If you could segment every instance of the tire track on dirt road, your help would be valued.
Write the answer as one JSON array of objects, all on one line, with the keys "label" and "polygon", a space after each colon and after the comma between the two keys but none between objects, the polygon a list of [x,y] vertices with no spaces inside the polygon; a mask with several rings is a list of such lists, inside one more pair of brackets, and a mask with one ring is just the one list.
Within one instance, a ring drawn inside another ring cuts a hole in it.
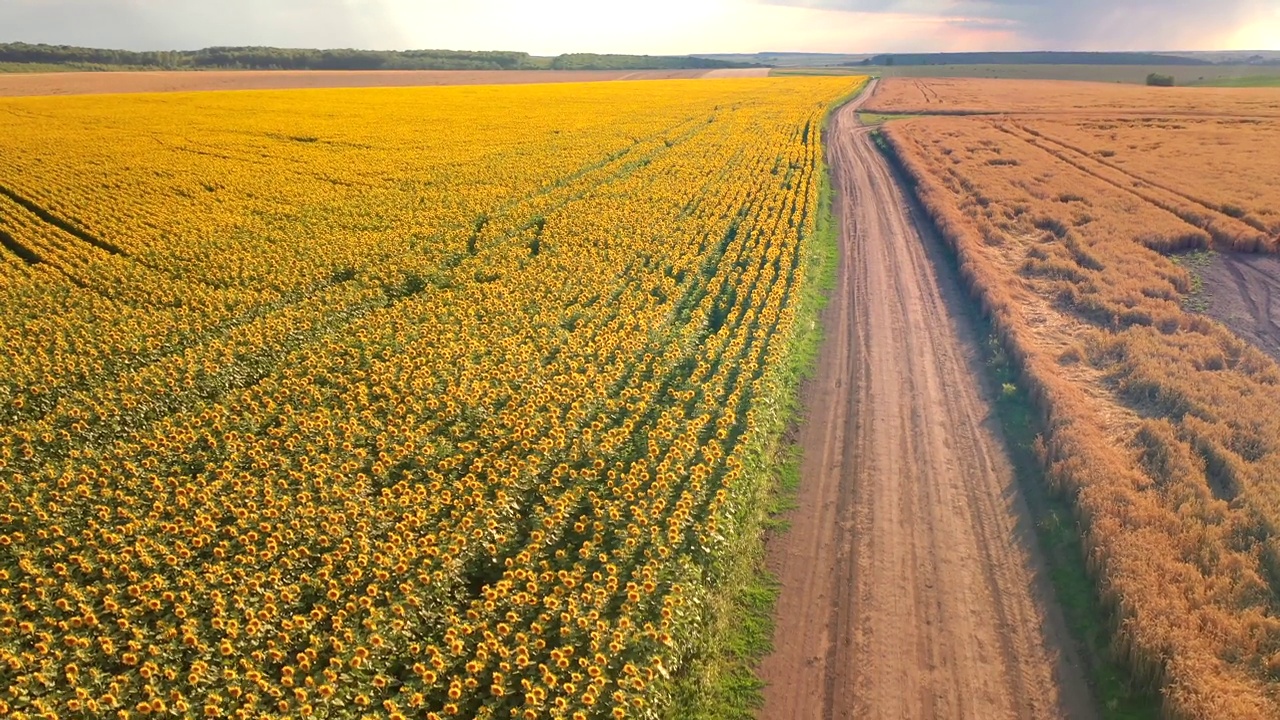
[{"label": "tire track on dirt road", "polygon": [[790,516],[791,531],[770,543],[770,564],[781,583],[774,651],[761,665],[766,684],[763,720],[975,718],[982,720],[1097,717],[1096,707],[1048,582],[1029,517],[992,413],[990,391],[983,386],[974,328],[950,308],[963,307],[962,293],[950,271],[939,272],[941,244],[918,220],[856,113],[874,87],[836,113],[827,140],[840,224],[841,257],[838,283],[823,318],[826,334],[817,373],[806,389],[807,417],[798,435],[804,452],[797,509]]}]

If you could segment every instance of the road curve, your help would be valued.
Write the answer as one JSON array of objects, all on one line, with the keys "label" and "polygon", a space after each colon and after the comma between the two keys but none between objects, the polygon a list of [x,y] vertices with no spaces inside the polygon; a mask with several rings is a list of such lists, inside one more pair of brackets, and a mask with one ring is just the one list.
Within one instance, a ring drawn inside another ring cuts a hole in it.
[{"label": "road curve", "polygon": [[827,152],[835,186],[841,248],[839,281],[823,317],[826,334],[817,372],[806,391],[806,419],[799,431],[803,457],[798,507],[789,517],[791,530],[770,542],[769,563],[781,583],[774,651],[759,668],[766,686],[762,720],[1067,718],[1092,720],[1098,713],[1047,579],[1028,514],[992,414],[990,391],[983,384],[972,324],[952,310],[964,306],[952,273],[941,269],[939,240],[918,219],[856,113],[873,88],[837,112],[829,132]]}]

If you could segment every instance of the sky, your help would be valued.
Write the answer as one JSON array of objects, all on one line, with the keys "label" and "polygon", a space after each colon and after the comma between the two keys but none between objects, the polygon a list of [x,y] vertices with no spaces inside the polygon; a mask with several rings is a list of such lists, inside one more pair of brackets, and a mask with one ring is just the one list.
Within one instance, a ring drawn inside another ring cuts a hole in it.
[{"label": "sky", "polygon": [[541,55],[577,52],[668,54],[782,51],[862,53],[885,52],[1026,50],[1280,50],[1280,0],[139,0],[137,0],[0,0],[0,40],[132,49],[192,49],[216,45],[268,45],[290,47],[424,48],[521,50]]}]

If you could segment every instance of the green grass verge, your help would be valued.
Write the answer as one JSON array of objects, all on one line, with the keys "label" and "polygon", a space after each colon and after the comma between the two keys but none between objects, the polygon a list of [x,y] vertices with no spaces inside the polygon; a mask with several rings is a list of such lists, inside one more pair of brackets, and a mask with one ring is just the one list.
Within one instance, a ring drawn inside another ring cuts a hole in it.
[{"label": "green grass verge", "polygon": [[[800,481],[799,448],[789,441],[787,433],[801,415],[800,387],[815,369],[823,334],[820,318],[835,282],[838,265],[838,227],[833,214],[834,195],[824,158],[819,170],[819,196],[814,235],[806,240],[804,275],[805,281],[797,299],[797,314],[784,363],[768,371],[767,389],[757,406],[763,420],[758,442],[748,450],[744,469],[759,491],[756,501],[743,511],[750,513],[747,527],[759,529],[747,535],[726,571],[722,586],[726,591],[713,598],[709,614],[714,619],[709,648],[686,678],[677,684],[667,716],[671,720],[752,720],[763,701],[763,685],[755,672],[760,659],[772,649],[773,613],[779,586],[765,565],[765,533],[786,529],[779,516],[793,505]],[[832,112],[866,88],[866,83],[831,105],[824,120],[823,141]]]},{"label": "green grass verge", "polygon": [[1216,253],[1211,250],[1198,250],[1185,253],[1175,254],[1169,257],[1173,262],[1185,268],[1190,276],[1192,285],[1190,290],[1183,299],[1183,307],[1193,311],[1203,313],[1208,311],[1210,304],[1211,296],[1203,281],[1203,272],[1208,269],[1215,259]]},{"label": "green grass verge", "polygon": [[1187,85],[1198,87],[1229,87],[1240,88],[1263,87],[1280,87],[1280,75],[1250,75],[1252,76],[1228,77],[1216,78],[1191,82]]},{"label": "green grass verge", "polygon": [[[1022,493],[1034,523],[1038,544],[1044,555],[1054,593],[1071,634],[1086,666],[1086,677],[1093,690],[1104,720],[1156,720],[1161,717],[1160,698],[1134,681],[1128,667],[1112,654],[1112,618],[1101,603],[1097,587],[1087,572],[1082,540],[1069,498],[1051,491],[1037,447],[1045,427],[1026,387],[994,331],[994,327],[972,296],[967,296],[963,311],[974,317],[987,379],[998,391],[994,410],[1002,429],[1007,449]],[[873,139],[909,188],[911,184],[892,149],[879,131],[873,131]],[[943,245],[949,272],[958,273],[959,262],[952,248]]]},{"label": "green grass verge", "polygon": [[919,115],[907,114],[891,114],[869,113],[859,113],[859,120],[863,125],[872,127],[881,125],[889,121],[919,117]]},{"label": "green grass verge", "polygon": [[1039,417],[1030,397],[989,324],[983,320],[981,324],[985,339],[982,350],[989,377],[999,391],[995,407],[1022,492],[1032,515],[1039,544],[1045,556],[1054,591],[1071,633],[1084,655],[1087,667],[1086,676],[1093,688],[1105,720],[1155,720],[1160,717],[1158,697],[1142,690],[1131,680],[1127,669],[1114,658],[1111,652],[1111,625],[1098,597],[1096,587],[1087,573],[1081,539],[1069,501],[1050,492],[1036,448],[1042,429]]}]

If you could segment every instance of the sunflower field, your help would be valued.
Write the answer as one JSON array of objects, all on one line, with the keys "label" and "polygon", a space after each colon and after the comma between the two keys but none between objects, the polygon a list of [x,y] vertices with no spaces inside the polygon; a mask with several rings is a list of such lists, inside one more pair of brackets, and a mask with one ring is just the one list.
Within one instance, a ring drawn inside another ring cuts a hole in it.
[{"label": "sunflower field", "polygon": [[761,430],[765,386],[792,336],[818,198],[822,122],[829,104],[860,85],[844,77],[2,99],[0,103],[0,637],[0,717],[191,717],[661,718],[703,632],[718,565],[743,531],[742,508],[757,491],[744,454]]}]

